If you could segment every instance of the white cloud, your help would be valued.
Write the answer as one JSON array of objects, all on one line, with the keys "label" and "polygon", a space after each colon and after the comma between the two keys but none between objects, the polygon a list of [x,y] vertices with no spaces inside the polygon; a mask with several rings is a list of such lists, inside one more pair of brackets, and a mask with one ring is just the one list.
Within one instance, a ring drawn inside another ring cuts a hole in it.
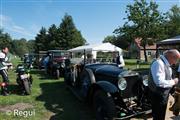
[{"label": "white cloud", "polygon": [[25,28],[15,25],[14,24],[13,28],[18,30],[23,31],[24,29]]},{"label": "white cloud", "polygon": [[36,24],[32,24],[29,28],[31,32],[32,31],[34,33],[38,33],[41,27],[40,27],[37,25]]},{"label": "white cloud", "polygon": [[34,35],[28,30],[21,26],[16,24],[11,17],[7,16],[1,14],[0,17],[0,24],[1,22],[0,27],[4,29],[4,30],[8,30],[8,31],[17,33],[23,36],[32,37],[34,37]]}]

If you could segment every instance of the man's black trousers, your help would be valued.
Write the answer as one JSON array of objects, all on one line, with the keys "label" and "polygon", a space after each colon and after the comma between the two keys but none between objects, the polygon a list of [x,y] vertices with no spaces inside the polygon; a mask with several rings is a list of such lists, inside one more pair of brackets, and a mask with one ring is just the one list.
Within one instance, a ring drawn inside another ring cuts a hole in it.
[{"label": "man's black trousers", "polygon": [[165,118],[166,109],[168,100],[169,92],[169,90],[168,90],[164,92],[161,92],[157,91],[159,92],[154,92],[150,90],[149,96],[150,94],[150,99],[152,107],[152,112],[153,120],[164,120]]},{"label": "man's black trousers", "polygon": [[8,74],[6,69],[2,69],[1,71],[0,69],[0,73],[3,79],[3,82],[6,84],[3,88],[2,86],[3,90],[2,88],[2,93],[7,92],[8,92],[8,82],[9,84]]}]

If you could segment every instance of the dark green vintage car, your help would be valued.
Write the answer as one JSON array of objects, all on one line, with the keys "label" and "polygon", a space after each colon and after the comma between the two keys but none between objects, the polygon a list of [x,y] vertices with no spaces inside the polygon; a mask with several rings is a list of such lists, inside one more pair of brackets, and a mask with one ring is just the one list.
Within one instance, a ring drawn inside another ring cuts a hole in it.
[{"label": "dark green vintage car", "polygon": [[79,60],[67,59],[65,63],[65,74],[64,79],[67,84],[69,89],[81,100],[86,102],[93,106],[95,114],[97,120],[102,120],[109,119],[107,120],[118,119],[129,119],[134,116],[142,114],[147,114],[151,112],[151,106],[149,102],[148,95],[148,75],[140,75],[138,72],[121,69],[115,64],[107,63],[100,63],[82,64],[85,62],[73,63]]}]

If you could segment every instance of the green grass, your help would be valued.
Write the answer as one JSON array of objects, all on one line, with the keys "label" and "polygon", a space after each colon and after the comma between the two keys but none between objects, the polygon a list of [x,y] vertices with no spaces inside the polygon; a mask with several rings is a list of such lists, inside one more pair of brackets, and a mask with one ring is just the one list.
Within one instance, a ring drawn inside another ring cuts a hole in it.
[{"label": "green grass", "polygon": [[125,59],[125,67],[126,69],[130,69],[133,70],[138,68],[141,69],[146,69],[150,67],[150,65],[151,61],[147,63],[146,63],[142,61],[141,60],[140,64],[137,64],[137,59]]}]

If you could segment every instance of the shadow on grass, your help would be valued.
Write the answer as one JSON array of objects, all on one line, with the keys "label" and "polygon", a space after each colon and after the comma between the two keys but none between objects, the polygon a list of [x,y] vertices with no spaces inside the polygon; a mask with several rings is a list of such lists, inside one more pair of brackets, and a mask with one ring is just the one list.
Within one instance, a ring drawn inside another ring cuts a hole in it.
[{"label": "shadow on grass", "polygon": [[8,87],[8,92],[9,90],[10,94],[21,95],[22,95],[22,91],[18,85],[16,84],[10,84]]},{"label": "shadow on grass", "polygon": [[33,74],[37,75],[35,74],[39,75],[37,74],[42,75],[45,73],[44,70],[34,69],[32,69],[30,73]]},{"label": "shadow on grass", "polygon": [[18,94],[19,90],[18,90],[19,88],[18,89],[18,85],[14,84],[11,84],[8,86],[8,90],[9,90],[11,94]]},{"label": "shadow on grass", "polygon": [[83,103],[79,102],[65,86],[64,82],[60,81],[52,81],[54,82],[45,83],[41,83],[40,85],[42,92],[42,94],[36,98],[36,100],[45,102],[44,107],[45,105],[46,109],[50,111],[50,120],[61,120],[59,119],[66,120],[92,120],[92,119],[89,107]]}]

